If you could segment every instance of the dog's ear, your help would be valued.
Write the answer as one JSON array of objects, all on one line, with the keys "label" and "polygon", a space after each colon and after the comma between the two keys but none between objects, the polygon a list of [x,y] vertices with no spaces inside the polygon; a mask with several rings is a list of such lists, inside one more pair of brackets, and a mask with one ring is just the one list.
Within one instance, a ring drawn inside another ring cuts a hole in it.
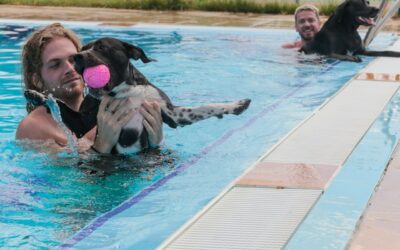
[{"label": "dog's ear", "polygon": [[131,44],[124,42],[123,43],[124,46],[128,52],[128,56],[133,59],[136,60],[140,59],[143,63],[147,63],[153,61],[157,61],[153,59],[148,57],[147,57],[143,50],[140,48]]},{"label": "dog's ear", "polygon": [[344,17],[346,13],[346,9],[349,3],[349,1],[347,0],[345,1],[337,7],[332,17],[332,21],[335,23],[342,23]]},{"label": "dog's ear", "polygon": [[95,42],[90,42],[86,44],[81,48],[81,51],[84,51],[92,47],[94,43]]}]

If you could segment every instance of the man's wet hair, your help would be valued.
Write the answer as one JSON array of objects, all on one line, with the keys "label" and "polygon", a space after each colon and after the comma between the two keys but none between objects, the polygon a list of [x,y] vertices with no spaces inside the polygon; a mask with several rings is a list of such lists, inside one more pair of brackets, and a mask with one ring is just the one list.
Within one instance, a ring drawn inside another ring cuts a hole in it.
[{"label": "man's wet hair", "polygon": [[[66,28],[59,23],[53,23],[38,30],[32,33],[25,43],[22,48],[22,71],[24,87],[24,90],[34,90],[39,92],[43,92],[43,86],[39,83],[42,82],[40,71],[41,73],[42,61],[41,57],[44,49],[53,39],[58,38],[66,38],[70,40],[74,45],[79,52],[81,47],[81,43],[79,39],[76,34],[72,31]],[[27,103],[26,111],[31,112],[35,108],[29,103]]]},{"label": "man's wet hair", "polygon": [[294,15],[295,17],[295,21],[297,21],[297,17],[298,13],[305,11],[310,11],[314,12],[318,20],[319,20],[319,9],[313,5],[309,4],[306,4],[302,5],[297,8],[296,9]]}]

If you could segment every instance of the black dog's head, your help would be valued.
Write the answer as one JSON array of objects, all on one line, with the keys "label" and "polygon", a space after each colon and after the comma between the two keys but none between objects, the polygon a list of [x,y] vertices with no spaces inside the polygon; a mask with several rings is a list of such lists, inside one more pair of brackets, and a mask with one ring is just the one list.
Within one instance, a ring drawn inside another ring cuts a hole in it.
[{"label": "black dog's head", "polygon": [[85,68],[87,68],[103,64],[109,68],[110,72],[110,81],[100,90],[101,94],[109,93],[114,87],[124,82],[126,82],[131,75],[131,67],[133,67],[130,63],[130,59],[140,60],[145,63],[152,61],[153,60],[146,56],[142,49],[138,47],[114,38],[101,38],[85,45],[79,53],[74,56],[75,66],[75,70],[82,75]]},{"label": "black dog's head", "polygon": [[347,0],[339,5],[335,11],[332,17],[336,23],[346,23],[346,25],[350,25],[357,28],[361,25],[368,26],[374,25],[374,18],[378,15],[379,9],[369,5],[369,0]]}]

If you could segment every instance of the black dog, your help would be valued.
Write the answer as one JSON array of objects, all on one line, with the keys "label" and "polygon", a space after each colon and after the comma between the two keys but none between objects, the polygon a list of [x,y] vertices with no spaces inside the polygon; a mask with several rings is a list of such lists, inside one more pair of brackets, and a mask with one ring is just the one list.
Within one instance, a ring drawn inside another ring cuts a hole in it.
[{"label": "black dog", "polygon": [[[81,106],[81,111],[92,125],[95,121],[101,96],[108,95],[118,98],[132,97],[134,108],[138,110],[145,99],[158,101],[160,104],[163,122],[174,128],[187,125],[215,116],[221,119],[224,114],[231,114],[238,115],[248,108],[250,100],[246,99],[230,103],[210,104],[197,107],[181,107],[173,105],[167,95],[151,83],[130,63],[130,59],[139,60],[145,63],[152,61],[152,59],[148,58],[141,48],[113,38],[102,38],[85,45],[82,49],[82,51],[74,56],[76,71],[82,75],[85,68],[91,67],[103,64],[109,68],[111,77],[109,82],[103,88],[97,89],[90,89],[88,97],[84,101]],[[143,126],[143,117],[139,114],[134,116],[130,122],[122,129],[118,142],[113,151],[119,153],[129,153],[138,151],[148,146],[147,132]],[[98,98],[89,98],[93,96]]]},{"label": "black dog", "polygon": [[357,30],[360,25],[369,26],[374,25],[374,19],[377,15],[380,9],[369,6],[369,2],[366,0],[347,0],[339,5],[333,14],[329,18],[320,30],[311,41],[307,42],[300,50],[307,54],[316,53],[329,56],[341,60],[360,62],[362,61],[357,55],[396,57],[400,57],[400,52],[388,51],[367,51],[364,46],[360,36]]}]

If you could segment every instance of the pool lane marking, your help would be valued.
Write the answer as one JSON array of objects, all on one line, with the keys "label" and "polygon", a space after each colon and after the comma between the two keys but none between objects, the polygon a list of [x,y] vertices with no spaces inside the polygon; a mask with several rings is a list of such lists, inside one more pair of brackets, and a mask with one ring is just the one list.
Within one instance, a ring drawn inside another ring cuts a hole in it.
[{"label": "pool lane marking", "polygon": [[[81,230],[71,238],[58,247],[57,249],[67,249],[72,247],[90,235],[99,228],[106,222],[114,216],[128,209],[140,201],[152,192],[165,184],[171,179],[195,164],[215,148],[223,143],[235,133],[248,127],[261,118],[278,107],[282,103],[291,97],[304,87],[315,81],[315,78],[312,78],[300,85],[292,91],[278,99],[278,100],[265,108],[254,116],[241,126],[230,130],[217,140],[215,142],[201,150],[201,152],[180,165],[172,172],[144,189],[136,195],[128,199],[112,210],[98,217],[92,222]],[[342,61],[337,60],[330,64],[317,75],[318,77],[330,71],[335,66]]]}]

